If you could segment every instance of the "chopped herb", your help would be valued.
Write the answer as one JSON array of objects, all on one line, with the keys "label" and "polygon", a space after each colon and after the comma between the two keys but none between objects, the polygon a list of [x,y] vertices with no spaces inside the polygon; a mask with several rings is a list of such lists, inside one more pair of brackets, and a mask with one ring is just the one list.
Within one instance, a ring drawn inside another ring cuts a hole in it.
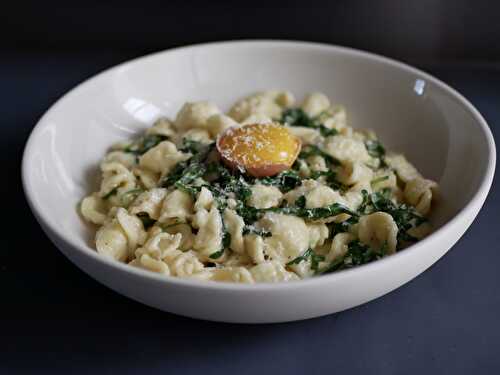
[{"label": "chopped herb", "polygon": [[[275,207],[259,209],[241,204],[238,204],[236,211],[244,220],[246,224],[251,224],[259,219],[267,212],[272,212],[280,214],[298,216],[310,220],[317,220],[345,213],[358,218],[358,214],[340,203],[335,203],[328,206],[315,208],[309,208],[301,207],[296,205],[292,206]],[[303,201],[299,199],[299,204],[303,204]]]},{"label": "chopped herb", "polygon": [[243,229],[242,234],[244,235],[253,234],[257,235],[261,237],[271,237],[272,235],[273,234],[269,231],[258,229],[252,226],[246,225]]},{"label": "chopped herb", "polygon": [[109,198],[117,193],[119,187],[115,187],[112,189],[101,198],[104,200],[110,199]]},{"label": "chopped herb", "polygon": [[396,205],[390,198],[391,192],[391,188],[384,188],[381,191],[369,194],[364,190],[362,191],[363,197],[363,201],[358,210],[361,214],[365,214],[377,211],[385,212],[392,216],[393,219],[398,227],[398,246],[400,246],[402,242],[414,242],[418,240],[406,232],[411,228],[416,227],[427,221],[427,219],[417,213],[413,207],[407,206],[406,204]]},{"label": "chopped herb", "polygon": [[302,195],[295,201],[295,205],[300,208],[305,208],[306,204],[306,197],[303,195]]},{"label": "chopped herb", "polygon": [[288,266],[296,264],[300,264],[302,261],[306,261],[311,258],[311,267],[314,271],[318,271],[319,266],[319,262],[325,261],[325,257],[321,255],[317,255],[311,248],[309,248],[300,256],[299,256],[286,264]]},{"label": "chopped herb", "polygon": [[358,217],[353,216],[348,219],[338,223],[335,222],[329,223],[327,225],[329,229],[331,234],[329,237],[333,238],[336,234],[348,232],[351,226],[352,225],[357,223],[358,221]]},{"label": "chopped herb", "polygon": [[178,181],[175,183],[175,187],[189,194],[190,194],[194,199],[201,189],[201,187],[189,185],[180,181]]},{"label": "chopped herb", "polygon": [[362,214],[366,213],[367,208],[370,203],[370,195],[367,190],[363,189],[361,192],[363,198],[362,202],[358,208],[358,211]]},{"label": "chopped herb", "polygon": [[318,274],[323,274],[330,273],[336,271],[340,269],[344,266],[344,257],[339,257],[334,260],[326,267],[317,271]]},{"label": "chopped herb", "polygon": [[213,143],[208,145],[204,145],[197,154],[194,155],[188,160],[178,163],[160,184],[163,187],[169,187],[175,184],[176,188],[182,189],[194,196],[200,189],[194,189],[189,185],[199,177],[202,177],[205,173],[207,169],[205,164],[205,160],[213,148]]},{"label": "chopped herb", "polygon": [[312,128],[318,130],[323,137],[333,136],[338,134],[337,130],[332,128],[328,128],[320,123],[320,118],[323,117],[323,113],[316,117],[310,117],[306,112],[299,108],[290,108],[283,111],[281,122],[290,126],[296,126]]},{"label": "chopped herb", "polygon": [[384,243],[379,251],[375,251],[359,241],[360,240],[353,240],[348,245],[348,249],[345,255],[337,258],[324,268],[318,271],[317,273],[322,274],[328,273],[368,263],[381,258],[387,254],[387,243]]},{"label": "chopped herb", "polygon": [[347,207],[338,203],[334,203],[328,206],[315,208],[305,208],[296,206],[278,207],[273,207],[266,209],[262,209],[259,211],[266,211],[296,216],[311,220],[316,220],[332,216],[336,216],[343,213],[353,216],[357,217],[359,215]]},{"label": "chopped herb", "polygon": [[225,249],[229,247],[231,242],[231,235],[225,228],[224,231],[222,242],[222,248]]},{"label": "chopped herb", "polygon": [[251,224],[258,220],[262,215],[262,210],[243,204],[243,202],[238,202],[237,206],[236,207],[236,211],[239,216],[241,216],[246,224]]},{"label": "chopped herb", "polygon": [[220,258],[223,254],[224,253],[224,249],[222,249],[213,253],[208,257],[211,259],[216,259]]},{"label": "chopped herb", "polygon": [[131,153],[137,155],[142,155],[160,143],[168,138],[167,136],[155,134],[147,135],[134,142],[123,150],[124,152]]},{"label": "chopped herb", "polygon": [[308,248],[303,254],[297,257],[291,261],[286,264],[287,265],[299,264],[303,261],[306,261],[310,256],[313,251],[311,248]]},{"label": "chopped herb", "polygon": [[378,158],[380,162],[380,167],[387,167],[387,165],[384,158],[385,154],[385,149],[382,145],[378,140],[369,140],[365,141],[365,146],[367,150],[369,155],[375,158]]},{"label": "chopped herb", "polygon": [[336,159],[319,148],[318,146],[314,145],[306,145],[299,154],[298,158],[302,159],[306,159],[311,156],[319,156],[323,157],[328,165],[340,165],[340,162]]},{"label": "chopped herb", "polygon": [[365,141],[365,146],[370,156],[374,157],[375,158],[380,158],[384,156],[385,154],[385,149],[382,145],[378,140],[369,140]]},{"label": "chopped herb", "polygon": [[137,214],[137,217],[142,221],[144,228],[145,229],[147,230],[148,229],[156,223],[156,220],[150,218],[148,214],[144,212],[142,212]]},{"label": "chopped herb", "polygon": [[182,141],[182,146],[180,147],[180,151],[188,153],[196,154],[202,151],[206,145],[204,143],[189,139],[185,138]]},{"label": "chopped herb", "polygon": [[336,190],[339,190],[344,191],[348,190],[348,186],[345,185],[340,182],[336,179],[336,174],[335,172],[331,170],[326,170],[328,171],[313,171],[310,176],[309,178],[312,179],[316,180],[321,177],[325,177],[325,181],[327,185]]},{"label": "chopped herb", "polygon": [[296,187],[301,185],[301,179],[297,172],[293,170],[286,170],[275,176],[269,177],[265,177],[260,179],[256,179],[256,182],[259,182],[264,185],[273,186],[277,187],[281,192],[285,193],[295,188]]}]

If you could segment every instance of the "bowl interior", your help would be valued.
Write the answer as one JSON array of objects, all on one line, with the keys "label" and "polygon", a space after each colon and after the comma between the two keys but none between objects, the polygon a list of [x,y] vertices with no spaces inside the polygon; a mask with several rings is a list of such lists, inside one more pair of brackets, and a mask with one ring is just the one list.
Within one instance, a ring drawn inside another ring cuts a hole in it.
[{"label": "bowl interior", "polygon": [[322,91],[335,103],[343,104],[346,108],[350,124],[355,127],[375,129],[387,149],[403,152],[426,177],[436,180],[440,185],[441,201],[432,219],[437,227],[449,220],[463,208],[478,189],[486,172],[489,147],[487,137],[479,125],[474,111],[439,82],[416,70],[376,56],[346,49],[298,43],[270,42],[239,42],[189,47],[146,57],[114,68],[81,85],[60,100],[42,119],[30,139],[25,156],[24,171],[25,186],[31,201],[44,221],[70,242],[93,251],[92,233],[76,212],[77,205],[83,196],[97,188],[99,161],[111,144],[130,137],[141,131],[161,115],[173,117],[184,102],[205,99],[213,101],[226,111],[235,99],[259,90],[278,88],[290,90],[299,98],[311,91]]}]

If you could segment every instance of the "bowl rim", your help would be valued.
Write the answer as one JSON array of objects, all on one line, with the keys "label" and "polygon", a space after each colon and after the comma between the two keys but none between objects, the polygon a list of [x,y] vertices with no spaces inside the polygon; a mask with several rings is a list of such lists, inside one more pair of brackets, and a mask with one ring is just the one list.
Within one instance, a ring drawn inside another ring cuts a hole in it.
[{"label": "bowl rim", "polygon": [[[25,145],[22,160],[22,184],[26,199],[35,217],[51,240],[62,253],[67,256],[59,247],[63,245],[111,268],[119,272],[126,272],[136,276],[145,278],[152,282],[169,283],[188,288],[235,291],[246,293],[257,293],[261,291],[272,291],[303,287],[312,287],[327,284],[336,280],[352,276],[357,273],[374,271],[390,263],[394,263],[414,252],[420,251],[429,244],[446,235],[460,222],[466,219],[468,213],[477,207],[481,208],[490,189],[494,176],[496,160],[496,149],[494,139],[486,121],[477,109],[461,94],[444,82],[421,70],[402,62],[370,52],[347,47],[322,43],[293,40],[260,39],[221,41],[195,44],[159,51],[132,59],[106,69],[86,79],[63,95],[45,111],[32,130]],[[38,135],[47,125],[46,119],[63,104],[67,99],[104,76],[158,57],[222,46],[239,48],[248,47],[299,48],[303,50],[340,53],[382,64],[416,75],[430,83],[462,105],[475,119],[487,142],[488,164],[483,175],[478,189],[464,206],[449,220],[427,237],[399,252],[370,263],[325,275],[287,282],[247,284],[188,279],[162,275],[135,267],[101,255],[88,246],[82,246],[44,218],[47,214],[41,208],[30,192],[30,165],[31,155],[35,149]],[[57,238],[59,244],[55,244],[53,236]]]}]

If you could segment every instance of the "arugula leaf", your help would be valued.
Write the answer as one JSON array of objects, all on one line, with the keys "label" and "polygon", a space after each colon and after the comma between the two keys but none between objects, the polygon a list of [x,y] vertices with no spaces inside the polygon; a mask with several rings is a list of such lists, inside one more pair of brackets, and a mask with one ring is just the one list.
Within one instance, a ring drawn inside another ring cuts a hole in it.
[{"label": "arugula leaf", "polygon": [[193,140],[185,138],[182,141],[182,145],[180,149],[180,151],[188,153],[196,154],[202,151],[206,145],[205,143],[200,142]]},{"label": "arugula leaf", "polygon": [[[403,242],[414,242],[418,240],[406,232],[411,228],[416,227],[427,221],[427,219],[416,212],[414,208],[406,205],[406,204],[397,205],[390,199],[391,189],[389,188],[385,188],[378,192],[373,193],[369,195],[366,191],[362,191],[363,197],[363,201],[358,210],[361,214],[375,211],[379,211],[387,213],[392,216],[393,219],[398,227],[398,246]],[[369,208],[370,206],[374,208],[371,211]]]},{"label": "arugula leaf", "polygon": [[145,229],[147,230],[148,229],[156,223],[156,220],[150,218],[148,214],[144,212],[142,212],[137,214],[137,217],[142,221],[144,228]]},{"label": "arugula leaf", "polygon": [[222,242],[222,248],[225,249],[229,247],[231,242],[231,234],[226,230],[228,229],[224,228],[224,232]]},{"label": "arugula leaf", "polygon": [[351,226],[352,225],[357,223],[359,218],[357,217],[351,216],[350,218],[341,222],[337,223],[336,222],[328,223],[327,226],[329,228],[330,232],[331,233],[329,237],[333,238],[336,234],[348,232]]},{"label": "arugula leaf", "polygon": [[220,258],[223,254],[225,250],[226,249],[222,249],[213,253],[208,257],[211,259],[216,259]]},{"label": "arugula leaf", "polygon": [[273,186],[277,187],[281,192],[285,193],[289,191],[302,184],[301,178],[297,172],[293,170],[286,170],[275,176],[269,177],[265,177],[260,179],[256,179],[255,182],[259,182],[264,185]]},{"label": "arugula leaf", "polygon": [[119,187],[117,186],[112,189],[101,198],[104,200],[110,199],[109,198],[117,193]]},{"label": "arugula leaf", "polygon": [[160,182],[160,186],[165,187],[169,187],[176,184],[176,187],[181,188],[194,195],[195,191],[187,187],[199,177],[202,177],[206,172],[207,168],[205,164],[205,160],[210,152],[212,151],[214,144],[213,142],[212,144],[204,145],[199,151],[188,160],[178,163],[168,175]]},{"label": "arugula leaf", "polygon": [[290,265],[299,264],[303,261],[305,261],[312,255],[310,254],[314,251],[310,248],[308,248],[303,254],[297,257],[291,261],[286,264],[286,265]]},{"label": "arugula leaf", "polygon": [[378,140],[369,140],[365,141],[365,146],[367,150],[369,155],[376,158],[380,158],[384,156],[385,154],[385,149],[382,145]]},{"label": "arugula leaf", "polygon": [[325,181],[327,185],[336,190],[339,190],[344,191],[348,190],[348,186],[347,186],[336,180],[336,174],[335,172],[331,170],[326,170],[328,171],[313,171],[310,176],[309,178],[312,179],[316,180],[321,177],[325,176]]},{"label": "arugula leaf", "polygon": [[379,251],[375,251],[362,243],[358,240],[353,240],[348,245],[348,249],[345,255],[337,258],[330,263],[329,265],[322,269],[317,271],[317,274],[323,274],[332,272],[368,263],[381,258],[386,255],[387,249],[387,243],[384,243]]},{"label": "arugula leaf", "polygon": [[316,117],[310,117],[305,111],[300,108],[290,108],[283,111],[281,122],[290,126],[296,126],[312,128],[318,130],[323,137],[333,136],[339,133],[337,130],[332,128],[328,128],[322,124],[321,125],[320,119],[322,116],[322,114]]},{"label": "arugula leaf", "polygon": [[370,203],[370,195],[367,190],[363,189],[361,192],[363,198],[362,202],[358,208],[358,211],[362,214],[366,213],[367,208]]},{"label": "arugula leaf", "polygon": [[266,209],[261,209],[258,211],[265,211],[278,213],[297,216],[307,219],[314,220],[325,218],[332,216],[336,216],[340,214],[345,213],[356,217],[359,215],[347,207],[338,203],[334,203],[328,206],[315,208],[306,208],[295,206],[277,207],[273,207]]},{"label": "arugula leaf", "polygon": [[384,158],[385,154],[385,149],[382,145],[378,140],[368,140],[366,141],[365,142],[365,146],[367,150],[369,155],[380,160],[380,167],[387,167],[387,163],[386,163]]},{"label": "arugula leaf", "polygon": [[258,220],[263,214],[261,209],[259,209],[249,206],[246,205],[242,202],[238,202],[238,203],[235,210],[239,216],[241,216],[246,224],[251,224]]},{"label": "arugula leaf", "polygon": [[322,255],[318,255],[310,248],[309,248],[302,254],[286,264],[288,266],[296,264],[300,264],[302,261],[306,261],[311,258],[311,269],[318,272],[319,262],[325,261],[325,257]]},{"label": "arugula leaf", "polygon": [[311,156],[315,156],[317,155],[323,157],[329,166],[334,165],[340,165],[340,162],[336,159],[319,148],[318,146],[314,145],[307,145],[303,147],[301,152],[300,152],[298,157],[301,159],[306,159]]},{"label": "arugula leaf", "polygon": [[303,195],[302,195],[295,201],[295,205],[300,208],[305,208],[306,204],[306,197]]},{"label": "arugula leaf", "polygon": [[264,230],[255,228],[255,227],[249,225],[245,225],[242,232],[243,235],[254,234],[263,237],[271,237],[272,235],[273,234],[269,231]]}]

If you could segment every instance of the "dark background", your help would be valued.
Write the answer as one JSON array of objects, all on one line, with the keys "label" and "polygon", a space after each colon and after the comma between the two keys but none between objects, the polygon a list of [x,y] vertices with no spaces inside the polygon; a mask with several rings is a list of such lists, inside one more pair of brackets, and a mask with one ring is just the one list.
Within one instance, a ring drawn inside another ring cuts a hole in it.
[{"label": "dark background", "polygon": [[329,1],[276,2],[250,1],[237,5],[228,1],[144,1],[136,2],[16,2],[2,5],[0,12],[0,122],[3,174],[1,196],[3,244],[0,254],[0,374],[34,373],[61,374],[135,373],[190,374],[262,374],[281,372],[288,374],[362,373],[407,374],[500,374],[499,323],[500,295],[498,211],[500,207],[500,193],[496,181],[481,213],[464,237],[442,260],[407,285],[371,303],[337,314],[301,322],[258,326],[211,323],[174,316],[135,303],[98,284],[66,260],[44,235],[26,205],[20,183],[20,160],[25,141],[39,117],[59,97],[81,81],[110,66],[144,54],[176,46],[209,41],[248,38],[298,39],[343,45],[379,53],[417,65],[457,88],[483,113],[498,140],[500,124],[500,1]]}]

